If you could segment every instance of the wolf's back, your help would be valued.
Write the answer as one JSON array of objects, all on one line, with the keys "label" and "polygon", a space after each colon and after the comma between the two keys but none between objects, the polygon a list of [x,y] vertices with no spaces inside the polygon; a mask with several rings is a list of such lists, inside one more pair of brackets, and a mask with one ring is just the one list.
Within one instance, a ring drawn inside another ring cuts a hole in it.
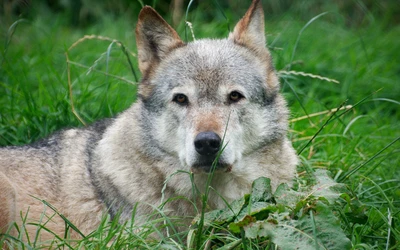
[{"label": "wolf's back", "polygon": [[[49,137],[29,145],[19,147],[15,146],[0,148],[0,232],[4,232],[12,221],[21,222],[20,210],[28,214],[28,218],[37,223],[44,213],[51,217],[55,212],[45,207],[43,201],[56,208],[59,212],[68,217],[75,223],[80,224],[83,219],[87,219],[87,226],[83,226],[83,230],[91,224],[95,224],[93,218],[79,217],[79,213],[88,213],[83,209],[97,213],[103,210],[97,198],[96,192],[92,185],[90,170],[90,164],[94,149],[107,127],[112,122],[111,118],[97,122],[88,128],[62,130],[55,133]],[[54,231],[60,233],[64,231],[63,221],[55,216],[49,224]],[[73,218],[79,218],[76,222]]]}]

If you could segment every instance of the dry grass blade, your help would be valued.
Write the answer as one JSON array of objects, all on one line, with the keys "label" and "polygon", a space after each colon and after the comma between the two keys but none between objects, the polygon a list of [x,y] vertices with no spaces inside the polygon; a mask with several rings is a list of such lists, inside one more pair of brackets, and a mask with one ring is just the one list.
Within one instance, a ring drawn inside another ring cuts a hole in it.
[{"label": "dry grass blade", "polygon": [[193,41],[195,41],[196,40],[193,29],[193,24],[191,22],[187,21],[186,20],[186,24],[189,28],[190,29]]},{"label": "dry grass blade", "polygon": [[[103,36],[95,35],[86,35],[79,39],[69,47],[67,51],[69,51],[71,50],[78,45],[83,42],[87,40],[99,40],[112,42],[118,44],[118,46],[125,48],[125,47],[122,42],[118,41],[118,40]],[[129,51],[129,52],[132,56],[136,57],[136,53],[135,55],[134,53]]]},{"label": "dry grass blade", "polygon": [[88,71],[91,71],[99,73],[116,79],[120,80],[129,84],[136,85],[137,83],[138,82],[134,82],[127,79],[119,76],[117,75],[110,74],[100,70],[94,69],[96,68],[91,67],[78,63],[74,61],[66,61],[70,64],[83,68],[88,69]]},{"label": "dry grass blade", "polygon": [[[332,109],[319,112],[311,114],[304,116],[299,117],[291,119],[290,121],[291,123],[306,119],[310,119],[309,118],[318,116],[326,114],[330,114],[336,112],[337,110],[336,108],[334,109]],[[343,110],[348,110],[353,108],[353,106],[351,105],[348,105],[341,107],[338,111]]]},{"label": "dry grass blade", "polygon": [[278,73],[280,76],[283,75],[294,75],[308,77],[321,80],[335,83],[339,84],[340,82],[334,79],[329,78],[318,75],[316,75],[309,73],[298,71],[289,71],[282,70],[278,71]]},{"label": "dry grass blade", "polygon": [[76,111],[74,104],[73,96],[71,78],[70,63],[68,52],[69,51],[65,52],[66,59],[67,63],[67,73],[68,83],[70,102],[72,112],[81,123],[85,126],[86,126],[86,123],[84,121]]}]

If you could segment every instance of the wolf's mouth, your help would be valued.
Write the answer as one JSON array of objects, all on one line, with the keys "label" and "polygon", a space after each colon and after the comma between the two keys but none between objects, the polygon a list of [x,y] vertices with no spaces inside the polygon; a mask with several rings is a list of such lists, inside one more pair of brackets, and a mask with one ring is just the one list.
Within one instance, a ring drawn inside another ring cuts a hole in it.
[{"label": "wolf's mouth", "polygon": [[211,173],[214,168],[215,170],[213,171],[218,172],[230,172],[232,168],[232,165],[224,162],[220,161],[215,164],[213,159],[210,160],[208,159],[206,160],[198,161],[192,165],[191,170],[194,173]]}]

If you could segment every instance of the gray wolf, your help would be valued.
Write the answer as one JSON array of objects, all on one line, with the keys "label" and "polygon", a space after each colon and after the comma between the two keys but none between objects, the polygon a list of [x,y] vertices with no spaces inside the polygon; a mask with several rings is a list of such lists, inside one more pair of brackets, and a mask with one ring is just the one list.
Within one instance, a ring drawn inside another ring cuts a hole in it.
[{"label": "gray wolf", "polygon": [[[177,199],[165,205],[164,209],[170,216],[195,216],[194,200],[192,187],[194,183],[200,192],[204,192],[207,178],[214,170],[211,185],[215,192],[210,192],[207,209],[225,208],[224,198],[229,203],[249,192],[253,181],[262,176],[270,178],[274,190],[280,182],[290,183],[295,173],[297,156],[287,137],[288,111],[285,101],[279,91],[279,84],[266,43],[264,31],[264,17],[261,1],[255,0],[227,38],[221,40],[205,39],[184,43],[173,28],[151,7],[144,7],[140,13],[136,29],[139,66],[143,76],[139,86],[137,102],[115,118],[100,121],[86,128],[63,130],[35,144],[19,147],[5,147],[0,150],[0,227],[3,231],[13,222],[21,223],[20,212],[25,213],[29,209],[28,222],[39,222],[44,212],[49,218],[54,212],[50,209],[44,209],[44,204],[37,199],[45,200],[56,208],[85,234],[96,228],[103,213],[107,212],[112,216],[120,212],[121,220],[130,220],[133,208],[138,204],[136,215],[138,223],[159,204],[162,198],[183,197],[188,199]],[[65,228],[61,219],[55,216],[45,225],[53,231],[63,236]],[[215,170],[211,169],[212,164],[221,148]],[[29,233],[33,235],[37,230],[28,226]],[[52,236],[42,233],[44,239]],[[193,173],[192,182],[189,174],[181,172]]]}]

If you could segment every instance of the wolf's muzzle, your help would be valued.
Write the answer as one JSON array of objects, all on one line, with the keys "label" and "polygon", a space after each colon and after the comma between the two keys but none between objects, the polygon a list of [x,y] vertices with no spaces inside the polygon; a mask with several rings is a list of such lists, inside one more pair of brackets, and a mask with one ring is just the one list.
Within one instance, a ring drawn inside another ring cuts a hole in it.
[{"label": "wolf's muzzle", "polygon": [[195,150],[202,156],[212,156],[216,155],[220,148],[221,143],[221,139],[217,134],[213,132],[208,131],[206,132],[202,132],[197,135],[194,141]]}]

